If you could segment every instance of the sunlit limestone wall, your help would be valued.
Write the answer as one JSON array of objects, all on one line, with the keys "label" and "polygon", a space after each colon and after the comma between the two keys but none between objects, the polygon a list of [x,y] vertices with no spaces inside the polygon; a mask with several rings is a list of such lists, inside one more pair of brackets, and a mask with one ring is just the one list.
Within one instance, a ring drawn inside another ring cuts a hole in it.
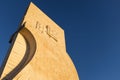
[{"label": "sunlit limestone wall", "polygon": [[25,40],[21,34],[18,34],[15,41],[13,46],[10,47],[13,49],[11,49],[9,54],[11,55],[8,55],[8,59],[4,68],[3,71],[2,75],[1,76],[1,80],[3,78],[13,71],[13,70],[19,63],[22,59],[26,51],[26,44]]},{"label": "sunlit limestone wall", "polygon": [[[24,46],[23,48],[25,49],[21,49],[17,50],[15,47],[20,45],[14,44],[11,51],[14,50],[20,52],[18,51],[23,51],[23,53],[21,53],[21,52],[16,55],[18,55],[22,54],[20,60],[17,61],[19,64],[11,67],[15,67],[17,68],[13,69],[13,73],[7,76],[3,75],[5,77],[9,80],[11,79],[14,80],[79,80],[77,72],[74,65],[71,60],[66,51],[65,40],[64,35],[64,31],[54,22],[46,15],[32,3],[31,3],[24,17],[22,24],[21,23],[22,29],[19,30],[17,38],[16,37],[15,42],[16,44],[17,40],[21,42]],[[8,66],[5,66],[3,73],[4,73],[5,70],[8,75],[10,71],[7,71]],[[11,54],[10,52],[10,55],[14,55],[16,53]],[[8,59],[10,62],[9,58],[11,58],[10,56]],[[21,36],[21,38],[18,37]],[[13,59],[15,59],[14,56]]]}]

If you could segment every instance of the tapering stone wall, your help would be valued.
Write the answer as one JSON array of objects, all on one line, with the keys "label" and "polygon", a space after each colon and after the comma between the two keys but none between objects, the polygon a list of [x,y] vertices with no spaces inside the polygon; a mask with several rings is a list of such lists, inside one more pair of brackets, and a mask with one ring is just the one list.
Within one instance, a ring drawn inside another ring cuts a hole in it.
[{"label": "tapering stone wall", "polygon": [[1,79],[4,80],[79,80],[77,72],[73,63],[66,51],[65,41],[64,34],[64,30],[62,29],[46,15],[38,8],[32,3],[30,3],[30,6],[29,6],[27,11],[20,26],[20,28],[17,32],[12,39],[12,45],[6,59],[5,60],[3,67],[2,65]]}]

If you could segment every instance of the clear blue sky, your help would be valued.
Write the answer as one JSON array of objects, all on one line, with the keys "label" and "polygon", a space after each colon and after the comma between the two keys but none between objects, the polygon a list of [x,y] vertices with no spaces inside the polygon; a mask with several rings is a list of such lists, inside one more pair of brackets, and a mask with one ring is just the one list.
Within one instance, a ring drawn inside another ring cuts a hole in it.
[{"label": "clear blue sky", "polygon": [[59,25],[65,30],[67,50],[75,65],[81,80],[120,80],[120,0],[13,0],[15,1],[7,0],[0,0],[0,65],[3,60],[4,56],[5,56],[10,45],[8,42],[10,37],[16,30],[24,14],[26,9],[30,2],[31,1],[34,3],[42,10]]}]

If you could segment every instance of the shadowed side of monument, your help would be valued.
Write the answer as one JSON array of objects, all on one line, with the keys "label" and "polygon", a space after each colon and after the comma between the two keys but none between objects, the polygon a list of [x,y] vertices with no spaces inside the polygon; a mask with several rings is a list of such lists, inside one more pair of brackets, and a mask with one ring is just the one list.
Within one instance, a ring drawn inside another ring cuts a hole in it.
[{"label": "shadowed side of monument", "polygon": [[62,29],[46,15],[38,8],[32,3],[31,2],[21,24],[20,28],[21,29],[17,31],[16,37],[14,37],[12,41],[12,45],[6,59],[5,58],[4,66],[2,66],[1,79],[4,80],[8,79],[9,80],[79,80],[77,72],[73,63],[66,51],[65,41],[64,34],[64,30]]}]

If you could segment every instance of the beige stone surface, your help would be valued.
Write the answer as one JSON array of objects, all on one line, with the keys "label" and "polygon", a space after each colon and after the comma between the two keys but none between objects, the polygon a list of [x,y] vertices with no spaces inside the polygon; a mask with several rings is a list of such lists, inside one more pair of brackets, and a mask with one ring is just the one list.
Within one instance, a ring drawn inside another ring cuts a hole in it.
[{"label": "beige stone surface", "polygon": [[30,3],[30,5],[28,8],[26,13],[20,26],[20,29],[18,29],[18,33],[15,34],[12,41],[10,49],[3,65],[1,69],[1,80],[79,80],[77,72],[73,63],[66,51],[65,41],[64,34],[64,30],[62,29],[46,15],[38,8],[32,3]]}]

